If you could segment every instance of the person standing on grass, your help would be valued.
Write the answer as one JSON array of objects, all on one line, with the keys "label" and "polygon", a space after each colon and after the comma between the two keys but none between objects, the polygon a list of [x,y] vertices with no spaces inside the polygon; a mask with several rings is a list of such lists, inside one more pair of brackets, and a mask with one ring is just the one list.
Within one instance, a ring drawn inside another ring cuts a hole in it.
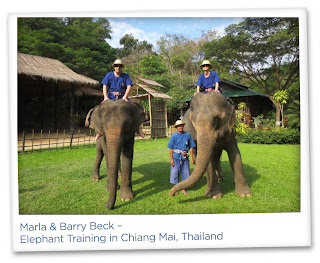
[{"label": "person standing on grass", "polygon": [[[177,132],[172,135],[167,146],[170,150],[170,161],[171,165],[170,182],[175,185],[179,182],[179,173],[181,173],[181,182],[190,176],[190,168],[188,151],[190,150],[191,162],[192,166],[194,164],[193,153],[193,148],[196,146],[190,134],[190,133],[184,131],[184,125],[183,121],[179,120],[175,124],[176,129],[177,127]],[[189,195],[183,188],[182,193],[185,195]],[[180,192],[176,192],[175,195],[176,195]]]}]

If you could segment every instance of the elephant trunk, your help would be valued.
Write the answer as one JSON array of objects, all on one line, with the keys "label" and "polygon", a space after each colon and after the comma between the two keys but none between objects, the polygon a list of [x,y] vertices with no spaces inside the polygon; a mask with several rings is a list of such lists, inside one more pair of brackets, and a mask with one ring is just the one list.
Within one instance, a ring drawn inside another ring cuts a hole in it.
[{"label": "elephant trunk", "polygon": [[183,189],[186,189],[198,182],[205,172],[208,166],[212,153],[213,147],[216,141],[216,135],[214,131],[212,132],[213,131],[208,132],[208,130],[203,130],[197,133],[197,152],[196,165],[194,170],[192,174],[188,178],[172,187],[169,193],[170,196],[174,195],[174,193]]},{"label": "elephant trunk", "polygon": [[107,209],[113,209],[115,204],[118,185],[118,169],[120,162],[120,156],[122,145],[121,129],[112,128],[112,129],[105,129],[105,135],[107,147],[107,184],[107,189],[109,192],[109,199],[106,204]]}]

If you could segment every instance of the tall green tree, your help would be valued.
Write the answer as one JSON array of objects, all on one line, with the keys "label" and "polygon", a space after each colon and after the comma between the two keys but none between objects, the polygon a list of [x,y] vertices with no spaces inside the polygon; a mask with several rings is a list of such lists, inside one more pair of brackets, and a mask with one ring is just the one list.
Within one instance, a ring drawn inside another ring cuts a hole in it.
[{"label": "tall green tree", "polygon": [[111,69],[111,65],[116,57],[116,51],[107,44],[105,39],[111,38],[111,28],[107,19],[101,18],[94,19],[90,18],[68,17],[54,18],[18,18],[18,52],[42,56],[57,59],[65,64],[76,72],[93,78],[98,80],[102,79],[106,72]]},{"label": "tall green tree", "polygon": [[276,106],[276,121],[280,122],[280,103],[274,100],[273,96],[276,91],[287,90],[292,84],[298,80],[299,74],[299,23],[298,18],[248,18],[238,24],[230,25],[226,30],[226,35],[218,40],[214,40],[205,44],[203,49],[206,57],[211,58],[225,65],[230,69],[230,73],[238,76],[242,79],[247,81],[254,89],[264,92]]}]

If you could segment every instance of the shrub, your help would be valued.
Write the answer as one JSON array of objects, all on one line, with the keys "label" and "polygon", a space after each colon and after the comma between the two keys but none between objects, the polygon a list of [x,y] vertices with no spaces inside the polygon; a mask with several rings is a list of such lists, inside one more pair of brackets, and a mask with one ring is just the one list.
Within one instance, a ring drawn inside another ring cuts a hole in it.
[{"label": "shrub", "polygon": [[248,143],[267,144],[300,144],[300,134],[299,130],[292,129],[266,130],[254,130],[250,129],[245,133],[238,133],[236,136],[238,142]]}]

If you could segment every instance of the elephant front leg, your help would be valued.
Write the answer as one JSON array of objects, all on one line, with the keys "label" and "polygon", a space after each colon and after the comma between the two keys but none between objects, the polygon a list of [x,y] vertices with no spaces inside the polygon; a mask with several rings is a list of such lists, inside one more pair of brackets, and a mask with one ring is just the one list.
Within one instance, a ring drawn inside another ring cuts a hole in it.
[{"label": "elephant front leg", "polygon": [[132,190],[132,169],[133,151],[134,137],[132,141],[131,139],[130,142],[125,143],[125,145],[122,152],[122,164],[121,179],[121,183],[119,197],[122,201],[128,201],[134,198],[134,194]]},{"label": "elephant front leg", "polygon": [[216,173],[218,166],[217,168],[217,163],[214,158],[214,154],[213,154],[210,159],[206,173],[207,181],[206,195],[210,198],[214,199],[221,198],[222,196],[222,192],[220,186],[218,182],[218,178]]},{"label": "elephant front leg", "polygon": [[235,193],[241,197],[250,196],[252,196],[252,191],[251,191],[245,178],[242,161],[240,152],[235,139],[233,135],[231,140],[227,142],[226,147],[227,145],[226,150],[228,154],[229,160],[234,174],[235,186]]}]

